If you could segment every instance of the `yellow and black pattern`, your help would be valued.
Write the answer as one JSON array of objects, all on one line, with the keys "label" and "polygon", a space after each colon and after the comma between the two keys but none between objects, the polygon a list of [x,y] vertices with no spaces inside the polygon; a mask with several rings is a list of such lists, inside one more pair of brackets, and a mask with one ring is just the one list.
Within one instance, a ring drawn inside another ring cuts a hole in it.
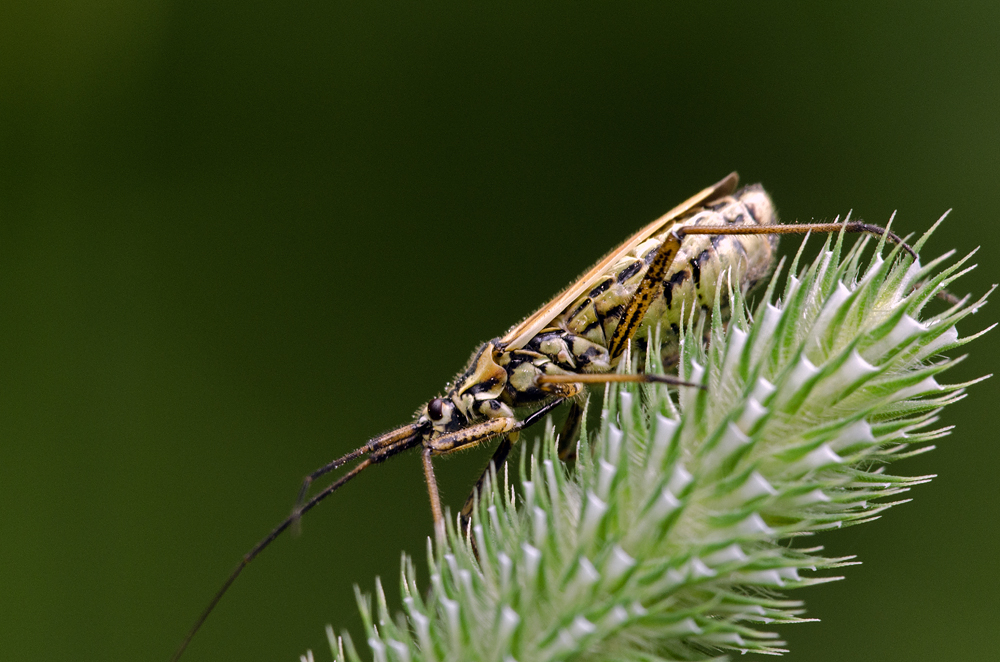
[{"label": "yellow and black pattern", "polygon": [[[776,235],[693,235],[685,237],[662,280],[662,285],[643,316],[636,337],[645,337],[644,329],[659,325],[666,331],[677,330],[682,308],[689,312],[694,305],[710,311],[713,307],[717,280],[730,269],[733,286],[746,292],[768,275],[773,268],[778,240]],[[571,305],[558,321],[559,327],[608,348],[616,330],[643,277],[670,233],[687,226],[771,225],[777,221],[770,199],[759,185],[744,188],[678,220],[669,228],[639,245],[634,252],[621,258],[601,282]],[[673,351],[675,344],[666,338],[665,351]]]},{"label": "yellow and black pattern", "polygon": [[523,348],[504,350],[497,340],[486,343],[474,356],[465,372],[459,376],[445,398],[454,408],[434,425],[442,433],[451,432],[468,421],[513,415],[510,410],[556,397],[570,397],[581,390],[578,386],[539,382],[542,376],[611,373],[630,338],[639,338],[639,349],[645,341],[646,329],[659,325],[667,332],[663,343],[666,363],[671,363],[676,349],[676,334],[682,311],[690,311],[694,305],[710,311],[715,303],[716,285],[723,274],[730,272],[733,285],[746,292],[772,271],[777,243],[776,235],[683,235],[684,229],[693,226],[720,227],[773,225],[777,220],[770,198],[758,184],[721,197],[684,214],[610,265],[606,274],[587,292],[554,317],[550,326],[533,336]]}]

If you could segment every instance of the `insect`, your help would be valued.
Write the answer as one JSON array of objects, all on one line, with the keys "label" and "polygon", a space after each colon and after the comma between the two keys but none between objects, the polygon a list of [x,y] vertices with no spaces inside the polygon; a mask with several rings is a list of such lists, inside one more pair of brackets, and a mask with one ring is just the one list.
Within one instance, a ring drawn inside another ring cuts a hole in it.
[{"label": "insect", "polygon": [[[744,292],[769,275],[775,262],[779,234],[844,231],[884,236],[917,257],[901,239],[883,227],[860,222],[778,225],[772,201],[759,184],[737,190],[738,176],[734,173],[708,187],[635,233],[544,306],[500,337],[484,343],[473,355],[466,369],[447,386],[444,392],[421,407],[411,423],[369,440],[366,444],[307,475],[292,514],[245,555],[195,623],[173,659],[178,660],[192,638],[241,571],[278,536],[298,522],[299,518],[365,469],[410,449],[420,448],[436,533],[444,536],[445,520],[433,468],[433,458],[500,439],[490,463],[500,468],[520,433],[566,401],[571,405],[562,437],[564,444],[583,412],[579,397],[586,385],[618,381],[665,382],[684,387],[698,387],[667,375],[617,374],[614,370],[634,338],[642,350],[642,329],[658,326],[676,330],[682,309],[698,305],[710,310],[715,302],[717,280],[727,271]],[[310,498],[312,482],[356,460],[356,465]],[[474,499],[471,495],[460,516],[467,517]],[[676,351],[668,340],[662,351],[669,353]]]}]

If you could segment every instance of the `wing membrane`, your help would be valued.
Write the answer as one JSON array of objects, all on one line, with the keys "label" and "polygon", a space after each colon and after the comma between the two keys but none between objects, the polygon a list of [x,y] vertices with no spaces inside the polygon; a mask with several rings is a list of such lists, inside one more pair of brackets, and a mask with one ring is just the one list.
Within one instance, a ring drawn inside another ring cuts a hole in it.
[{"label": "wing membrane", "polygon": [[633,235],[592,267],[589,271],[550,301],[522,322],[511,329],[500,341],[500,348],[507,350],[518,349],[525,345],[580,296],[594,286],[619,259],[631,251],[648,238],[666,227],[677,218],[693,208],[734,192],[738,183],[738,174],[734,172],[717,183],[704,189],[643,228]]}]

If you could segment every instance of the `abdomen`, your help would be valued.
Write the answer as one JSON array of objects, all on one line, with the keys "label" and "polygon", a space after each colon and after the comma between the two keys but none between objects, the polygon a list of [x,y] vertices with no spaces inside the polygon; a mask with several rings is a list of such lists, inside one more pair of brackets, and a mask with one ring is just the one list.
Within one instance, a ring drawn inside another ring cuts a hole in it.
[{"label": "abdomen", "polygon": [[[707,310],[714,308],[716,287],[720,277],[731,269],[733,287],[746,292],[769,275],[774,266],[778,239],[777,235],[691,235],[686,237],[676,258],[666,274],[661,290],[650,307],[635,338],[640,347],[644,345],[648,329],[660,325],[664,333],[664,357],[668,362],[673,352],[682,309],[686,316],[694,305]],[[611,267],[607,277],[569,307],[560,319],[559,326],[606,346],[663,238],[674,228],[689,225],[708,225],[771,224],[777,221],[771,200],[760,185],[752,185],[681,218],[665,231],[648,239]],[[721,293],[725,298],[727,287],[723,282]],[[720,305],[727,309],[729,301],[721,301]]]}]

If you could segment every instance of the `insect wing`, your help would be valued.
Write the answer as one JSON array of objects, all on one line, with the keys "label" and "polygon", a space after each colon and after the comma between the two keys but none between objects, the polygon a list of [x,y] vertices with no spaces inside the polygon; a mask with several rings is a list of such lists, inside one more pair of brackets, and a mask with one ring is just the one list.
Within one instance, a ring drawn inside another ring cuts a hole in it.
[{"label": "insect wing", "polygon": [[600,280],[612,265],[652,235],[663,229],[674,220],[689,210],[718,198],[735,192],[738,182],[738,174],[734,171],[724,179],[696,194],[646,226],[625,241],[566,289],[522,322],[514,327],[498,343],[503,350],[510,350],[522,348],[536,335],[580,296]]}]

